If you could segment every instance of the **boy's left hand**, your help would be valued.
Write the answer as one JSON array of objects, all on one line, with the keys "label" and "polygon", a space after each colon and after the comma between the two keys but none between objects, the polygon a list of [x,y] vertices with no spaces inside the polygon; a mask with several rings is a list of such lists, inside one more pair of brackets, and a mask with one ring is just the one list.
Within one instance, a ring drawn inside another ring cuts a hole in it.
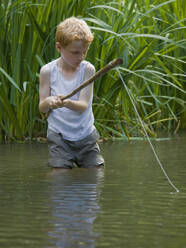
[{"label": "boy's left hand", "polygon": [[63,96],[61,95],[57,95],[59,96],[55,96],[53,100],[52,98],[52,101],[50,103],[50,108],[53,109],[60,108],[64,107],[64,103],[62,99]]}]

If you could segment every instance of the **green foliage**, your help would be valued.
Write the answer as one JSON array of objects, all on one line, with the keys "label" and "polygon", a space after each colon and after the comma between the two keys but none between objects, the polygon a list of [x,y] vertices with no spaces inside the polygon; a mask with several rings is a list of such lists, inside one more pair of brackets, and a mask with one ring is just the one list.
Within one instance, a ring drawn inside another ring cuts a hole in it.
[{"label": "green foliage", "polygon": [[138,135],[142,130],[129,96],[122,83],[119,74],[120,73],[143,121],[145,128],[151,136],[156,135],[157,130],[162,129],[168,131],[186,127],[185,94],[186,90],[185,73],[185,6],[183,0],[174,0],[166,1],[158,0],[154,1],[148,0],[116,0],[108,2],[101,0],[72,0],[60,1],[50,0],[22,1],[5,0],[0,2],[0,28],[1,32],[0,43],[0,140],[23,140],[27,137],[31,138],[46,135],[46,120],[39,114],[38,106],[39,72],[41,65],[50,61],[58,56],[55,47],[55,33],[56,25],[62,20],[72,15],[84,18],[92,28],[95,38],[89,50],[87,59],[93,63],[97,70],[115,58],[122,57],[124,61],[123,66],[112,70],[106,75],[96,81],[95,86],[93,107],[96,120],[96,126],[104,137],[108,138],[117,137],[123,139],[127,137]]}]

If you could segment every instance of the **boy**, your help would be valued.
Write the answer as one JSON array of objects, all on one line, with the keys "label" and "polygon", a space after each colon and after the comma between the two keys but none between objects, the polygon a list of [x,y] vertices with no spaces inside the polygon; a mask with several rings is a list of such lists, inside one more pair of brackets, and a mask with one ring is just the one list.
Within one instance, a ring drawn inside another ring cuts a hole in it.
[{"label": "boy", "polygon": [[86,22],[80,19],[72,17],[63,21],[57,26],[56,37],[56,48],[61,56],[57,59],[43,66],[40,72],[40,95],[39,110],[44,113],[50,112],[48,119],[47,139],[49,144],[49,154],[50,152],[49,166],[56,168],[71,169],[74,167],[74,163],[79,167],[88,168],[104,166],[104,160],[100,153],[99,147],[97,143],[99,135],[94,125],[94,117],[92,111],[93,84],[86,87],[70,98],[62,101],[60,96],[69,94],[84,81],[91,77],[95,73],[95,69],[93,65],[87,61],[84,60],[86,56],[89,46],[94,38]]}]

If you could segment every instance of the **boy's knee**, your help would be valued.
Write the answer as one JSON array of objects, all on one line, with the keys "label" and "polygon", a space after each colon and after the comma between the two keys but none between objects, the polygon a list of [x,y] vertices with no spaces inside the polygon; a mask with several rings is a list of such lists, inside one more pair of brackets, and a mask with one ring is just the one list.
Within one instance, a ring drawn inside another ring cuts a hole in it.
[{"label": "boy's knee", "polygon": [[70,169],[72,169],[74,167],[73,163],[69,161],[65,161],[61,159],[57,158],[51,158],[50,160],[49,158],[48,164],[50,167],[55,168]]}]

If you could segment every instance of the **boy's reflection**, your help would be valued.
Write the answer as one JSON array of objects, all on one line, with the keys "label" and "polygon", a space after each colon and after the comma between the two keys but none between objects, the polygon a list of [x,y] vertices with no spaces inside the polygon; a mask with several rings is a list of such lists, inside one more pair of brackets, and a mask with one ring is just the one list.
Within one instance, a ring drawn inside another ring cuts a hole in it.
[{"label": "boy's reflection", "polygon": [[64,171],[58,170],[54,171],[50,174],[51,182],[51,194],[53,214],[51,221],[53,225],[53,230],[48,233],[55,247],[65,248],[72,247],[80,247],[93,248],[95,240],[99,235],[93,231],[93,224],[97,214],[99,211],[99,204],[98,206],[99,197],[103,183],[104,172],[103,167],[99,169],[76,169]]}]

